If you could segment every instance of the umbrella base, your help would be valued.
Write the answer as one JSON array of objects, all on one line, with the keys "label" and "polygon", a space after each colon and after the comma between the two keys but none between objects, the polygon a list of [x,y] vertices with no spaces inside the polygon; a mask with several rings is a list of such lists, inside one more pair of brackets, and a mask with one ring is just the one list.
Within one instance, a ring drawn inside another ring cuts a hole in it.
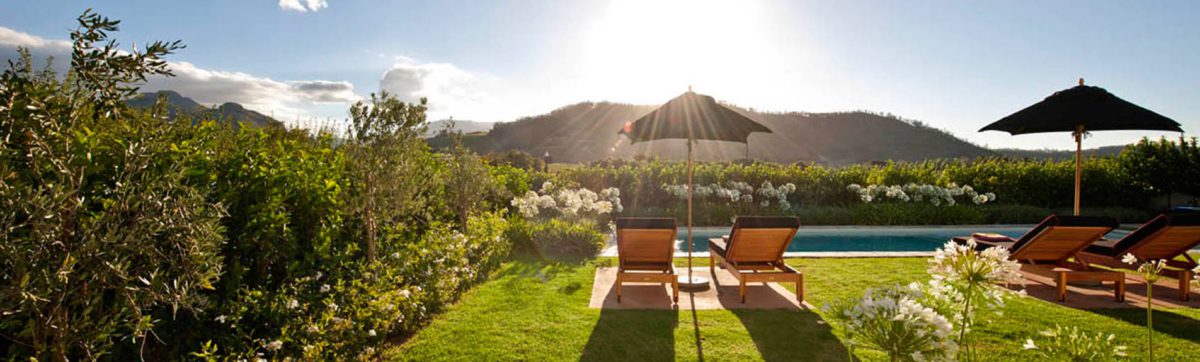
[{"label": "umbrella base", "polygon": [[681,290],[696,291],[709,289],[710,285],[709,280],[705,277],[681,275],[678,278],[679,287]]}]

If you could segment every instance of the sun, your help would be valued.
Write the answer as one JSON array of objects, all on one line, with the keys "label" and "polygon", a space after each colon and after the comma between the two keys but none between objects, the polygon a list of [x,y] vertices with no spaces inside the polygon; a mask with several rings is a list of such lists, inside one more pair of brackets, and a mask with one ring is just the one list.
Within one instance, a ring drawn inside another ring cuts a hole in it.
[{"label": "sun", "polygon": [[592,93],[632,102],[657,102],[686,90],[689,85],[695,85],[698,92],[722,90],[725,95],[762,87],[764,82],[775,81],[784,60],[776,40],[777,32],[773,32],[768,5],[759,1],[671,0],[657,1],[617,0],[610,3],[604,14],[585,35],[583,52],[579,55],[589,86],[594,88]]}]

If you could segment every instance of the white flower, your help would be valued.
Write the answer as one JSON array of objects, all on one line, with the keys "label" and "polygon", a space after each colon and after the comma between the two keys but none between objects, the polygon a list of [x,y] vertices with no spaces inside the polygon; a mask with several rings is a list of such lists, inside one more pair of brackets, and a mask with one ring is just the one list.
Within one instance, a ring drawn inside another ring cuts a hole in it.
[{"label": "white flower", "polygon": [[1133,254],[1129,253],[1128,253],[1123,256],[1121,260],[1122,262],[1130,265],[1134,265],[1138,264],[1138,260]]},{"label": "white flower", "polygon": [[1028,350],[1037,349],[1037,347],[1032,339],[1026,339],[1026,340],[1023,346],[1023,349]]},{"label": "white flower", "polygon": [[280,350],[283,346],[283,342],[278,340],[275,340],[265,345],[265,348],[270,351],[276,351]]},{"label": "white flower", "polygon": [[299,307],[299,302],[295,299],[290,299],[287,303],[287,308],[292,309]]},{"label": "white flower", "polygon": [[371,337],[375,337],[377,335],[375,330],[374,329],[370,329],[367,334]]},{"label": "white flower", "polygon": [[227,317],[224,315],[218,315],[214,320],[220,323],[224,324],[226,321]]},{"label": "white flower", "polygon": [[319,289],[320,292],[322,293],[326,293],[330,291],[330,286],[327,284],[323,284]]},{"label": "white flower", "polygon": [[339,309],[339,305],[335,303],[329,303],[328,308],[332,309],[334,311],[338,311]]},{"label": "white flower", "polygon": [[309,333],[316,333],[320,330],[318,326],[314,325],[309,325],[306,330]]}]

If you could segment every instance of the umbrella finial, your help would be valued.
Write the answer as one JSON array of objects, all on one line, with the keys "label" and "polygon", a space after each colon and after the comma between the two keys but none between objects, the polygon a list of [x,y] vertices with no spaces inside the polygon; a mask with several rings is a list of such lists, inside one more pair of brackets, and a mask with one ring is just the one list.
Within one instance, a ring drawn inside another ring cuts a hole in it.
[{"label": "umbrella finial", "polygon": [[1082,86],[1084,85],[1084,78],[1080,77],[1082,78],[1079,78],[1079,85]]},{"label": "umbrella finial", "polygon": [[688,86],[688,91],[689,93],[693,92],[692,87],[692,86],[690,83]]}]

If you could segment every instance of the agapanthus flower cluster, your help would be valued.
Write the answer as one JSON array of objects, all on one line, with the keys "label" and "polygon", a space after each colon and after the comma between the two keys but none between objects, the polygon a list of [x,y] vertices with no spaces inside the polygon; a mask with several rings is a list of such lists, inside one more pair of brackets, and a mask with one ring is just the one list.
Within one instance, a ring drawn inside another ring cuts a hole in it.
[{"label": "agapanthus flower cluster", "polygon": [[954,331],[953,323],[941,314],[920,302],[925,296],[921,287],[915,284],[908,286],[895,286],[868,290],[865,296],[858,300],[825,309],[833,318],[841,321],[847,330],[847,336],[852,347],[859,346],[883,351],[893,360],[913,361],[940,360],[953,360],[959,347],[953,339]]},{"label": "agapanthus flower cluster", "polygon": [[1128,253],[1122,257],[1122,262],[1137,267],[1137,272],[1149,283],[1153,283],[1157,281],[1161,278],[1161,272],[1166,268],[1166,260],[1161,259],[1157,260],[1141,261],[1132,254]]},{"label": "agapanthus flower cluster", "polygon": [[558,216],[571,219],[575,219],[593,217],[598,218],[603,216],[621,212],[623,208],[620,198],[620,191],[616,188],[605,188],[598,193],[585,188],[572,189],[555,187],[552,183],[547,182],[542,185],[541,192],[529,191],[524,195],[511,199],[511,205],[517,208],[520,213],[527,218],[532,218],[540,216],[549,217],[554,217]]},{"label": "agapanthus flower cluster", "polygon": [[796,186],[792,183],[787,183],[778,187],[774,187],[772,183],[768,181],[764,181],[757,191],[757,194],[761,196],[760,206],[765,208],[770,206],[772,200],[775,200],[776,205],[782,210],[789,210],[791,206],[787,199],[790,194],[796,191]]},{"label": "agapanthus flower cluster", "polygon": [[1040,344],[1031,339],[1026,340],[1022,348],[1034,351],[1043,360],[1066,361],[1109,361],[1118,360],[1127,356],[1126,346],[1117,344],[1114,335],[1100,332],[1090,333],[1074,326],[1064,327],[1056,325],[1054,329],[1040,332]]},{"label": "agapanthus flower cluster", "polygon": [[966,310],[964,315],[954,315],[955,320],[971,320],[975,311],[1001,308],[1006,298],[1012,293],[997,284],[1023,283],[1019,262],[1010,259],[1010,254],[1007,248],[993,247],[978,252],[975,241],[969,239],[964,245],[949,240],[942,248],[936,250],[933,257],[929,261],[928,271],[936,282],[948,287],[941,290],[948,293],[954,292],[949,298],[964,301],[969,293],[974,310]]},{"label": "agapanthus flower cluster", "polygon": [[[693,200],[703,200],[728,203],[753,203],[755,199],[756,189],[748,183],[739,181],[731,181],[724,184],[715,183],[706,185],[696,185],[692,195]],[[789,209],[791,205],[787,201],[787,196],[796,191],[796,185],[789,183],[775,188],[770,182],[764,182],[762,186],[757,190],[757,194],[761,196],[759,205],[763,207],[770,207],[772,199],[784,210]],[[680,184],[662,184],[662,189],[670,195],[682,200],[687,199],[688,185]]]},{"label": "agapanthus flower cluster", "polygon": [[968,185],[960,186],[951,182],[947,187],[925,184],[908,183],[904,185],[869,185],[865,187],[858,184],[851,184],[846,187],[848,191],[857,195],[860,200],[866,203],[891,201],[898,202],[927,202],[937,206],[944,205],[950,206],[960,203],[959,198],[977,205],[984,204],[996,200],[996,195],[992,193],[980,193]]}]

